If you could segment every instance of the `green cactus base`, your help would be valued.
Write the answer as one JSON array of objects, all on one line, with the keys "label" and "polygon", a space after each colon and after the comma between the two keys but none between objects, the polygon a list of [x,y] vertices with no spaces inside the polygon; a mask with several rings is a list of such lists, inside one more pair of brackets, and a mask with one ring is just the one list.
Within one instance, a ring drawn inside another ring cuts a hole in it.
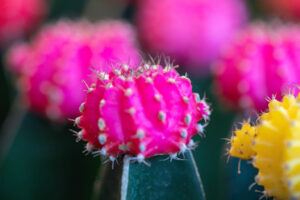
[{"label": "green cactus base", "polygon": [[0,199],[3,200],[63,200],[70,199],[75,200],[90,199],[93,185],[93,181],[97,171],[97,167],[100,163],[99,159],[94,159],[90,156],[85,156],[82,154],[83,144],[74,142],[75,138],[69,130],[70,126],[64,126],[57,124],[52,125],[47,121],[32,113],[26,113],[24,119],[21,123],[11,147],[8,152],[5,160],[0,164]]},{"label": "green cactus base", "polygon": [[[231,158],[228,163],[222,162],[222,170],[224,171],[223,178],[223,191],[219,191],[222,196],[220,196],[220,199],[229,200],[241,200],[239,199],[248,200],[258,200],[263,195],[259,192],[264,190],[262,186],[252,185],[254,182],[254,178],[257,173],[257,169],[253,167],[251,163],[247,163],[250,161],[243,160],[239,161],[239,158]],[[240,168],[241,173],[239,175],[238,171],[240,161]],[[269,197],[268,200],[272,200]]]},{"label": "green cactus base", "polygon": [[206,200],[201,179],[191,151],[187,151],[182,157],[182,160],[172,160],[172,162],[165,160],[167,156],[156,156],[146,160],[146,161],[152,165],[149,166],[145,164],[130,161],[130,157],[125,156],[124,158],[118,160],[118,165],[116,162],[113,170],[111,164],[112,163],[105,164],[102,168],[99,179],[95,187],[97,187],[94,199],[127,200],[153,200],[170,199],[175,200],[179,199],[200,200]]}]

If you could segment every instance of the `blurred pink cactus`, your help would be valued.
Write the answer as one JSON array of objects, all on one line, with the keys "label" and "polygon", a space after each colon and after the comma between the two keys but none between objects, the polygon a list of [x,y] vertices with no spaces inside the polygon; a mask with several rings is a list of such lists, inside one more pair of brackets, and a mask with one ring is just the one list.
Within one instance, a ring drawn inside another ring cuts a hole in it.
[{"label": "blurred pink cactus", "polygon": [[278,15],[284,18],[300,20],[300,1],[298,0],[260,0],[256,2],[260,3],[264,8],[264,9],[276,15]]},{"label": "blurred pink cactus", "polygon": [[74,22],[68,21],[61,21],[48,26],[41,30],[32,42],[27,46],[23,44],[14,46],[9,52],[7,56],[7,62],[9,67],[17,74],[20,90],[23,94],[24,99],[28,104],[31,109],[55,120],[66,120],[69,118],[73,118],[78,115],[78,107],[84,99],[84,90],[86,87],[83,82],[84,80],[88,85],[96,79],[91,70],[102,71],[111,71],[110,63],[120,62],[134,65],[137,65],[140,61],[139,51],[134,39],[135,35],[133,28],[125,22],[115,21],[107,21],[96,24],[91,24],[85,21]]},{"label": "blurred pink cactus", "polygon": [[244,2],[239,0],[215,0],[217,1],[205,0],[143,0],[138,2],[136,20],[138,28],[138,32],[142,43],[146,50],[153,54],[162,53],[169,56],[191,71],[198,75],[205,74],[210,70],[211,63],[218,55],[220,48],[230,39],[233,34],[246,20],[247,16]]},{"label": "blurred pink cactus", "polygon": [[207,120],[210,114],[209,107],[204,100],[201,100],[198,94],[192,92],[192,86],[190,80],[184,76],[180,76],[173,67],[169,65],[164,68],[159,65],[144,64],[136,69],[131,69],[126,65],[109,73],[99,73],[97,83],[91,86],[85,102],[81,104],[80,109],[82,115],[75,120],[76,124],[83,130],[77,133],[79,139],[87,141],[86,151],[98,150],[98,153],[107,156],[114,161],[119,154],[130,154],[136,157],[137,161],[142,162],[146,158],[160,154],[168,154],[173,160],[179,151],[183,153],[186,149],[193,147],[192,136],[198,133],[203,135],[204,124],[196,124],[201,119]]},{"label": "blurred pink cactus", "polygon": [[23,36],[33,31],[36,27],[42,20],[46,13],[46,0],[0,0],[0,45],[8,43],[9,41],[18,37]]},{"label": "blurred pink cactus", "polygon": [[215,73],[215,81],[217,90],[223,99],[225,101],[237,109],[254,109],[258,111],[262,111],[266,108],[268,103],[266,99],[276,95],[279,99],[282,92],[293,89],[298,91],[296,84],[300,84],[300,40],[298,36],[300,32],[300,28],[293,25],[282,26],[280,25],[268,26],[261,23],[256,23],[246,28],[238,34],[236,39],[229,45],[224,50],[223,54],[216,64]]},{"label": "blurred pink cactus", "polygon": [[117,63],[121,64],[125,63],[129,64],[129,63],[133,66],[137,66],[141,60],[136,58],[140,58],[140,53],[137,49],[136,44],[136,34],[133,28],[130,24],[117,21],[112,21],[108,22],[101,22],[95,25],[93,30],[96,34],[93,34],[92,40],[90,43],[91,48],[94,54],[91,62],[93,66],[100,66],[104,67],[104,66],[113,62],[115,67]]}]

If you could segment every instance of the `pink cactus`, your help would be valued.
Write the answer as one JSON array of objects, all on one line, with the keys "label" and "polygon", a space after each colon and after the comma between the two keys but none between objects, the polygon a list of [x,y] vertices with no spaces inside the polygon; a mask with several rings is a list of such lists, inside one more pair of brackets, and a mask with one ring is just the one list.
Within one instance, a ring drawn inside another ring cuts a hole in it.
[{"label": "pink cactus", "polygon": [[76,124],[83,129],[77,134],[79,138],[88,142],[86,148],[87,151],[98,149],[97,153],[108,156],[113,162],[119,154],[130,154],[136,157],[137,161],[141,162],[146,158],[160,154],[168,154],[171,158],[175,158],[178,152],[182,152],[194,144],[191,139],[193,135],[203,132],[203,127],[206,125],[196,124],[201,119],[207,120],[210,114],[209,108],[205,101],[200,99],[198,94],[192,92],[192,86],[190,80],[184,76],[180,76],[170,65],[164,68],[159,65],[154,65],[146,64],[135,69],[130,69],[125,65],[109,73],[100,73],[96,84],[91,85],[85,102],[81,104],[80,109],[82,115],[75,120]]},{"label": "pink cactus", "polygon": [[136,18],[139,36],[146,50],[153,54],[162,53],[175,59],[175,61],[186,67],[195,74],[200,75],[209,72],[211,63],[218,55],[220,48],[230,39],[232,35],[243,23],[246,19],[246,10],[243,1],[235,0],[218,0],[214,1],[208,0],[155,0],[143,0],[137,2],[138,8]]},{"label": "pink cactus", "polygon": [[[22,43],[19,47],[14,47],[7,56],[8,64],[17,73],[19,85],[24,98],[31,109],[48,117],[55,120],[66,120],[69,118],[73,118],[79,114],[78,107],[84,98],[84,80],[88,85],[95,80],[92,70],[101,71],[105,69],[109,71],[110,67],[103,67],[111,62],[124,62],[129,64],[129,60],[134,65],[140,62],[140,58],[138,54],[138,49],[135,42],[132,27],[125,23],[117,21],[109,21],[103,22],[98,25],[93,25],[85,21],[76,22],[66,21],[62,21],[44,28],[26,49]],[[97,58],[98,62],[94,62]]]},{"label": "pink cactus", "polygon": [[46,0],[0,0],[0,45],[6,43],[10,40],[28,33],[32,31],[42,20],[46,13]]},{"label": "pink cactus", "polygon": [[281,92],[294,88],[293,85],[300,84],[300,60],[299,56],[300,48],[300,40],[296,38],[299,33],[300,29],[294,26],[283,27],[276,25],[273,27],[267,27],[266,25],[257,23],[252,25],[240,32],[236,39],[224,50],[223,54],[216,64],[215,73],[216,86],[218,91],[223,99],[236,108],[247,109],[254,109],[258,111],[262,111],[266,108],[268,103],[265,99],[274,95],[281,96]]},{"label": "pink cactus", "polygon": [[[125,63],[129,64],[129,63],[133,66],[139,65],[141,61],[139,52],[136,46],[136,33],[131,25],[123,22],[117,21],[107,21],[98,23],[94,27],[94,32],[92,40],[90,43],[91,48],[94,54],[91,62],[92,66],[102,66],[103,68],[108,64],[112,63],[115,65],[119,65],[118,63]],[[110,68],[106,66],[106,70],[110,70]],[[100,32],[102,34],[96,34]]]}]

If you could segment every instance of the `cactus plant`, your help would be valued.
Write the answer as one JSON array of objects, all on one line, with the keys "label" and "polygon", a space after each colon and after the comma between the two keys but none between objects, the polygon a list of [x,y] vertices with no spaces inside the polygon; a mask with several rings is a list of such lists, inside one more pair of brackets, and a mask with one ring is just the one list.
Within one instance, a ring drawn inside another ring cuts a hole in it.
[{"label": "cactus plant", "polygon": [[299,40],[296,35],[300,30],[296,25],[287,25],[285,26],[278,24],[269,25],[257,22],[242,30],[232,42],[223,50],[223,54],[220,59],[216,62],[215,73],[215,86],[219,95],[227,104],[234,108],[243,110],[254,109],[257,111],[261,111],[267,108],[266,98],[276,94],[280,98],[282,92],[292,85],[300,83],[298,76],[300,68],[300,63],[297,55],[299,52]]},{"label": "cactus plant", "polygon": [[[189,150],[195,146],[195,142],[191,138],[196,134],[203,134],[203,130],[210,115],[209,107],[203,99],[201,100],[198,94],[192,93],[192,89],[190,81],[186,76],[180,76],[170,64],[163,68],[160,64],[147,63],[134,69],[122,64],[120,68],[116,67],[109,73],[97,73],[98,79],[96,84],[92,84],[88,90],[86,101],[82,103],[79,109],[83,114],[76,118],[75,122],[82,130],[76,133],[77,138],[87,141],[86,147],[86,151],[98,155],[104,156],[114,164],[117,158],[125,155],[123,164],[122,175],[128,173],[128,167],[134,171],[130,172],[129,180],[122,180],[122,184],[129,184],[126,189],[122,188],[121,194],[128,190],[128,195],[135,195],[131,199],[139,199],[139,193],[148,190],[147,187],[136,188],[135,183],[132,179],[133,175],[135,180],[146,181],[147,177],[160,175],[156,170],[160,170],[160,166],[166,167],[166,172],[170,177],[165,184],[171,184],[171,180],[175,180],[176,173],[185,166],[197,174],[197,170],[191,154]],[[178,154],[185,154],[187,161],[181,163],[159,164],[159,157],[150,158],[161,154],[168,155],[172,161],[178,159]],[[202,188],[199,177],[195,179],[186,175],[188,177],[197,184],[194,189],[190,190],[188,194],[181,194],[182,197],[186,196],[196,199],[194,192]],[[148,199],[160,199],[164,197],[171,197],[164,189],[159,193]],[[147,165],[151,160],[151,167],[130,163],[134,161]],[[135,194],[130,194],[130,187],[135,187]],[[151,184],[150,187],[157,188],[157,184]],[[196,123],[202,119],[204,123]],[[173,197],[179,195],[177,190],[176,195],[172,194]],[[122,199],[127,199],[124,195]]]},{"label": "cactus plant", "polygon": [[[109,71],[108,64],[115,62],[118,66],[118,62],[131,63],[133,67],[140,62],[140,57],[138,48],[135,40],[133,28],[126,22],[110,20],[101,22],[94,25],[86,21],[71,22],[73,21],[62,20],[57,23],[49,25],[39,32],[36,37],[30,44],[22,43],[13,46],[7,54],[7,67],[15,73],[21,98],[19,104],[53,121],[65,123],[79,114],[78,107],[84,98],[84,89],[85,87],[84,80],[87,85],[95,79],[92,71]],[[1,135],[2,143],[5,144],[0,146],[0,160],[4,159],[5,155],[8,151],[14,136],[18,131],[14,129],[5,129]],[[22,119],[19,117],[15,117],[20,120],[14,122],[16,128]],[[13,117],[24,112],[17,112],[9,114]],[[11,126],[9,119],[3,127]],[[9,141],[4,139],[9,137]]]},{"label": "cactus plant", "polygon": [[229,151],[229,155],[243,159],[253,159],[252,163],[258,170],[258,174],[255,178],[256,184],[264,186],[264,191],[262,191],[262,197],[266,196],[267,197],[272,196],[278,199],[300,199],[299,190],[298,170],[299,166],[298,160],[299,144],[298,146],[299,130],[299,109],[300,95],[295,98],[292,94],[284,95],[283,101],[278,101],[274,98],[268,103],[269,110],[260,116],[256,125],[250,125],[249,122],[245,122],[242,126],[242,128],[235,131],[235,135],[231,139],[231,147]]}]

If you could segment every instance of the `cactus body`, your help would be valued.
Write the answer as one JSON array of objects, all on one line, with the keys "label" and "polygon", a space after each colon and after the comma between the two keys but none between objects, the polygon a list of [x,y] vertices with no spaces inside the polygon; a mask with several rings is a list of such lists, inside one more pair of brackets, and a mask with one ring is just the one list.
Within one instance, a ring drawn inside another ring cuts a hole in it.
[{"label": "cactus body", "polygon": [[286,90],[293,84],[300,84],[299,80],[300,64],[298,56],[299,50],[299,40],[296,36],[299,32],[299,28],[293,25],[284,27],[277,26],[271,27],[267,27],[266,25],[257,23],[250,26],[239,33],[237,37],[224,51],[222,56],[216,64],[215,73],[215,82],[216,88],[223,100],[236,109],[253,109],[260,111],[267,108],[267,103],[264,99],[269,98],[273,95],[281,97],[281,92]]},{"label": "cactus body", "polygon": [[152,65],[146,64],[134,70],[129,69],[128,66],[123,66],[122,69],[117,69],[108,74],[102,73],[98,74],[99,78],[96,85],[91,87],[86,99],[80,108],[82,115],[75,120],[81,129],[77,136],[87,141],[87,150],[98,149],[100,154],[107,156],[113,161],[120,154],[129,154],[134,156],[140,162],[149,157],[160,154],[168,154],[172,158],[176,158],[177,152],[183,152],[194,145],[191,139],[193,135],[203,132],[203,124],[196,124],[201,119],[207,120],[210,114],[208,105],[196,94],[192,92],[192,87],[189,79],[185,76],[181,77],[172,67],[168,66],[164,68],[159,65]]},{"label": "cactus body", "polygon": [[86,87],[83,81],[89,84],[97,78],[92,76],[93,71],[110,71],[109,65],[113,62],[121,62],[130,63],[134,66],[140,62],[140,58],[134,38],[134,32],[131,26],[126,23],[115,21],[107,21],[94,25],[84,21],[75,22],[67,21],[61,21],[43,29],[29,45],[21,44],[13,47],[7,57],[9,67],[17,74],[20,90],[23,94],[23,97],[31,109],[46,116],[51,119],[58,120],[64,120],[73,118],[79,113],[77,108],[84,99],[84,90]]},{"label": "cactus body", "polygon": [[202,0],[193,0],[189,1],[181,0],[163,0],[159,1],[153,0],[144,0],[138,2],[136,19],[137,23],[139,36],[145,48],[152,53],[163,53],[174,58],[177,62],[181,64],[198,75],[209,72],[209,66],[219,53],[220,49],[230,38],[233,33],[242,25],[245,20],[245,9],[242,1],[236,1],[220,0],[216,1]]},{"label": "cactus body", "polygon": [[[236,135],[232,137],[230,155],[244,159],[253,158],[253,164],[258,170],[258,174],[255,178],[256,183],[263,186],[265,190],[263,193],[266,196],[273,196],[278,199],[300,199],[300,183],[298,177],[300,165],[298,161],[299,147],[298,143],[300,136],[299,132],[300,128],[299,120],[300,120],[299,104],[300,100],[300,96],[296,97],[290,95],[286,95],[281,102],[274,99],[269,102],[269,111],[261,115],[257,125],[250,127],[251,131],[255,131],[255,134],[248,134],[249,124],[244,124],[241,130],[237,130]],[[243,151],[246,145],[248,151]],[[236,154],[237,150],[241,152],[240,154]]]}]

